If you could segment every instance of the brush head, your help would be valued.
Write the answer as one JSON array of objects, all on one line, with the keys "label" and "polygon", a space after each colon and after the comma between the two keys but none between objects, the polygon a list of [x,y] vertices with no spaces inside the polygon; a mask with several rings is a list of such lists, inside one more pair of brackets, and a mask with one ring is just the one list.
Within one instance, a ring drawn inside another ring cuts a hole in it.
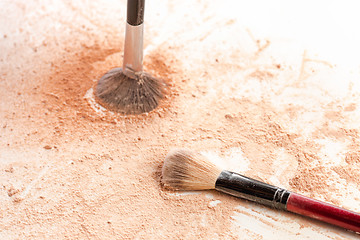
[{"label": "brush head", "polygon": [[214,189],[216,181],[222,170],[217,166],[213,163],[209,161],[206,157],[199,153],[194,152],[186,149],[177,149],[172,151],[166,156],[162,170],[162,182],[165,187],[171,188],[177,190],[197,190]]},{"label": "brush head", "polygon": [[95,95],[104,106],[114,111],[126,114],[139,114],[149,112],[157,107],[160,101],[165,95],[166,84],[161,80],[154,77],[144,72],[138,72],[134,73],[134,78],[128,77],[121,68],[115,68],[106,73],[99,81],[97,86]]}]

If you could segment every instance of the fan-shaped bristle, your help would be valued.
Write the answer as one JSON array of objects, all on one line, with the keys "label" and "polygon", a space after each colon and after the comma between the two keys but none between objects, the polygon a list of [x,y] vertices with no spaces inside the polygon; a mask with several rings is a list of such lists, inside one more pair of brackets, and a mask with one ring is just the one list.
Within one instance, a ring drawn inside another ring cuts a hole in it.
[{"label": "fan-shaped bristle", "polygon": [[165,159],[164,164],[162,168],[162,182],[166,188],[167,187],[178,190],[197,190],[214,189],[216,181],[222,170],[217,166],[200,153],[193,152],[189,150],[185,149],[178,149],[170,152]]},{"label": "fan-shaped bristle", "polygon": [[115,68],[106,73],[99,81],[96,90],[96,96],[104,106],[111,110],[127,114],[140,114],[145,112],[149,112],[157,107],[164,96],[166,91],[166,85],[163,81],[152,76],[145,72],[135,73],[135,78],[130,78],[124,74],[121,68]]}]

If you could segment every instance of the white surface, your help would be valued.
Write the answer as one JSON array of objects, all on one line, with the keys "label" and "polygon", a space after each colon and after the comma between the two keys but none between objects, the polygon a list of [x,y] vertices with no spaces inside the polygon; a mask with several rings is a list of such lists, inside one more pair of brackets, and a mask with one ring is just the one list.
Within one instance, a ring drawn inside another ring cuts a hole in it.
[{"label": "white surface", "polygon": [[[311,138],[314,131],[320,127],[325,120],[322,107],[337,100],[345,104],[354,104],[360,107],[360,60],[359,1],[293,1],[279,0],[267,1],[263,0],[247,1],[226,0],[208,1],[153,1],[147,1],[146,19],[152,19],[151,23],[145,25],[145,37],[152,33],[153,38],[146,38],[145,55],[163,44],[183,46],[183,51],[179,58],[183,60],[183,67],[187,72],[195,71],[193,66],[198,63],[205,62],[204,54],[228,61],[234,53],[232,64],[248,69],[241,72],[230,66],[226,73],[210,82],[208,95],[225,95],[232,89],[236,89],[235,98],[250,98],[255,101],[268,100],[284,117],[284,125],[287,131],[296,133],[305,138]],[[301,227],[300,222],[308,222],[300,217],[297,223],[288,215],[279,213],[257,205],[244,203],[234,210],[232,224],[233,232],[238,234],[239,239],[325,239],[359,239],[356,235],[313,222],[312,226]],[[2,18],[0,36],[11,33],[11,39],[15,42],[24,34],[19,29],[31,33],[40,30],[57,33],[66,30],[69,22],[78,21],[82,16],[69,12],[63,1],[50,1],[42,8],[38,8],[39,1],[25,3],[0,0],[0,8],[9,10]],[[264,63],[273,59],[292,67],[294,71],[281,73],[274,82],[261,81],[257,79],[244,80],[245,76],[253,70],[251,65],[247,65],[249,61],[235,57],[238,52],[250,58],[257,49],[253,38],[270,40],[271,44],[266,50],[265,56],[260,57]],[[109,26],[114,21],[119,21],[124,19],[110,19],[118,9],[117,1],[106,1],[100,4],[87,2],[82,10],[89,16],[88,25],[101,32],[102,25]],[[330,167],[344,164],[344,153],[350,143],[334,139],[316,139],[320,147],[319,155],[323,160],[319,165],[330,172]],[[241,148],[231,148],[221,156],[215,151],[205,151],[205,155],[234,171],[244,172],[250,168],[250,161],[244,157]],[[360,211],[360,191],[357,185],[343,181],[334,172],[328,182],[345,192],[341,195],[343,206],[352,206],[355,210]],[[277,170],[271,180],[275,183],[282,184],[278,177],[288,168],[296,168],[285,151],[279,150],[277,154],[278,160],[272,167]],[[360,128],[360,110],[350,112],[336,127]],[[287,115],[281,111],[289,104],[306,108],[306,111],[300,111],[296,120],[286,125]],[[315,64],[316,74],[306,76],[300,71],[304,58]],[[94,102],[92,88],[84,95],[95,111],[101,115],[103,109]],[[44,40],[41,35],[30,35],[26,43],[30,46],[39,46]],[[211,195],[207,195],[210,207],[227,207]],[[0,151],[1,157],[10,161],[19,154]],[[11,51],[11,46],[1,42],[1,48],[6,50],[10,60],[15,53]],[[42,21],[53,24],[27,21],[37,15],[43,15]],[[35,178],[21,194],[26,195],[29,189],[37,182]],[[38,179],[49,170],[46,167],[39,171]],[[31,51],[25,45],[22,53],[26,57]],[[20,15],[11,9],[22,9],[26,15]],[[201,193],[185,192],[174,194],[178,196]],[[98,16],[97,11],[106,13],[110,8],[111,14]],[[76,8],[83,8],[82,3],[74,2]],[[207,77],[199,73],[198,82]],[[78,33],[79,43],[86,42]],[[98,38],[106,38],[106,30]],[[336,198],[337,192],[328,193]],[[231,79],[225,84],[221,84],[225,79]],[[224,25],[228,21],[233,24]],[[208,69],[211,75],[213,69]],[[297,88],[292,85],[298,83]],[[173,8],[168,7],[173,4]]]}]

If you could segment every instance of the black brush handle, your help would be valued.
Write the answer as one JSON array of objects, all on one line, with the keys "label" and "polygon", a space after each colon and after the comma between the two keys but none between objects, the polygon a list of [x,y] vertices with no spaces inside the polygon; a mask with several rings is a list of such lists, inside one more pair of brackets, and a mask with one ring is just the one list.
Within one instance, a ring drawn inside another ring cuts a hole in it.
[{"label": "black brush handle", "polygon": [[356,232],[360,233],[360,214],[355,212],[351,211],[323,202],[300,195],[275,186],[258,181],[236,173],[224,170],[220,174],[215,185],[215,189],[237,197],[242,198],[275,208],[285,210],[305,216],[323,221]]},{"label": "black brush handle", "polygon": [[145,0],[128,0],[127,5],[127,23],[133,26],[137,26],[143,23],[144,19],[144,14]]},{"label": "black brush handle", "polygon": [[286,204],[290,194],[290,192],[284,189],[264,183],[254,179],[232,172],[224,170],[222,171],[217,180],[215,185],[215,189],[229,194],[234,196],[256,202],[265,205],[279,209],[286,210]]}]

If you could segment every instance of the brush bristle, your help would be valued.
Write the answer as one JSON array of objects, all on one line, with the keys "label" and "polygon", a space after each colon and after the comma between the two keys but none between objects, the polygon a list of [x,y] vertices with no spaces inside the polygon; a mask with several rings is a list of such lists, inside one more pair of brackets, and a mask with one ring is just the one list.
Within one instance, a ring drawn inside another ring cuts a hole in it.
[{"label": "brush bristle", "polygon": [[197,190],[214,189],[216,181],[222,170],[217,166],[213,163],[209,161],[206,157],[199,153],[193,152],[189,150],[185,149],[177,149],[172,151],[166,156],[162,170],[162,182],[165,187],[171,188],[177,190]]},{"label": "brush bristle", "polygon": [[136,73],[136,78],[130,78],[124,74],[121,68],[115,68],[106,73],[99,81],[96,90],[96,96],[104,106],[111,110],[127,114],[139,114],[149,112],[157,107],[160,101],[165,95],[166,84],[162,81],[144,72]]}]

